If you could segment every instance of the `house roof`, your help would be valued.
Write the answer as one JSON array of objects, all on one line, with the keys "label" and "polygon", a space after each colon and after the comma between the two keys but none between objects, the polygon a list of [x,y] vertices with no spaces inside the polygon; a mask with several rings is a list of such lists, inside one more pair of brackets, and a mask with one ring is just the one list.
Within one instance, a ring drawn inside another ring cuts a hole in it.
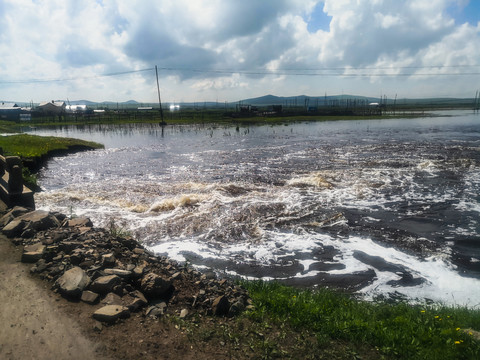
[{"label": "house roof", "polygon": [[65,106],[65,102],[61,101],[52,101],[50,102],[43,102],[39,104],[39,107],[43,107],[48,105],[51,106],[51,105],[59,107],[63,107]]},{"label": "house roof", "polygon": [[12,103],[0,102],[0,109],[5,109],[18,108],[18,105],[16,103]]}]

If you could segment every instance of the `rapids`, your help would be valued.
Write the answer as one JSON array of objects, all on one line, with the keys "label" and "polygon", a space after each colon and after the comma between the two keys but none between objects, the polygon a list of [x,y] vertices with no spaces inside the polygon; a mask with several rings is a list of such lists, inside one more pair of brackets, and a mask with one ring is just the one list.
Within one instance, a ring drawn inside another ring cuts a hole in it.
[{"label": "rapids", "polygon": [[154,125],[67,127],[32,131],[39,135],[69,136],[105,143],[105,149],[55,158],[39,173],[39,181],[43,191],[36,194],[37,208],[60,211],[68,215],[87,215],[98,226],[106,226],[112,221],[157,252],[199,268],[239,277],[273,279],[300,286],[330,286],[348,289],[368,298],[389,297],[478,307],[480,297],[480,241],[479,237],[480,187],[480,116],[470,111],[451,111],[420,119],[402,119],[295,123],[287,125],[262,125],[237,128],[233,126],[160,126]]}]

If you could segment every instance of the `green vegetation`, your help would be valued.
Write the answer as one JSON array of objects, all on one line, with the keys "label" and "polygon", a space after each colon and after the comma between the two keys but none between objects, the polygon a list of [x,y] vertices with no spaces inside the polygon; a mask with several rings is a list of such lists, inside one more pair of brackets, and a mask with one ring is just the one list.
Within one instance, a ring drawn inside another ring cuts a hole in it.
[{"label": "green vegetation", "polygon": [[47,137],[37,136],[25,134],[18,134],[16,135],[0,136],[0,146],[3,150],[5,155],[19,156],[23,159],[30,159],[42,157],[54,152],[69,151],[67,150],[77,148],[94,149],[103,148],[103,145],[96,143],[77,139],[56,137],[51,136]]},{"label": "green vegetation", "polygon": [[187,334],[191,346],[198,348],[221,348],[233,359],[416,359],[420,360],[480,359],[480,339],[477,331],[480,327],[480,310],[434,306],[415,306],[400,302],[395,303],[382,301],[368,302],[327,289],[300,290],[273,282],[243,281],[242,285],[248,289],[253,305],[243,315],[231,319],[195,317],[187,320],[174,317],[170,319],[181,332]]},{"label": "green vegetation", "polygon": [[23,134],[15,134],[17,135],[0,136],[0,146],[3,150],[3,154],[7,156],[19,156],[22,160],[24,164],[23,173],[24,182],[30,188],[34,190],[37,188],[36,177],[33,173],[47,156],[80,150],[103,148],[103,145],[96,143],[77,139],[56,137],[46,137]]},{"label": "green vegetation", "polygon": [[474,339],[472,330],[463,329],[480,329],[480,311],[460,308],[414,306],[404,303],[393,304],[380,301],[375,303],[359,301],[347,296],[326,289],[312,290],[300,290],[274,283],[260,282],[245,282],[256,307],[248,315],[256,323],[268,324],[276,328],[290,328],[297,333],[315,335],[315,342],[310,344],[312,353],[327,346],[343,346],[351,343],[353,347],[363,345],[375,350],[372,354],[384,355],[388,358],[409,359],[480,359],[480,341]]}]

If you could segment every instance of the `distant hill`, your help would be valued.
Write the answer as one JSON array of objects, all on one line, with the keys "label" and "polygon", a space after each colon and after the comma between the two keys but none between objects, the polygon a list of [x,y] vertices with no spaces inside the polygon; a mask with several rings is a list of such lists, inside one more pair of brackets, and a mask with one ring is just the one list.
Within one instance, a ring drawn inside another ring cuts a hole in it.
[{"label": "distant hill", "polygon": [[380,101],[379,98],[368,97],[362,96],[348,95],[318,96],[311,96],[301,95],[297,96],[283,97],[271,95],[261,96],[261,97],[246,99],[239,102],[244,104],[260,106],[273,105],[290,105],[303,106],[308,103],[310,106],[321,105],[328,103],[334,100],[365,100],[369,102],[376,102]]}]

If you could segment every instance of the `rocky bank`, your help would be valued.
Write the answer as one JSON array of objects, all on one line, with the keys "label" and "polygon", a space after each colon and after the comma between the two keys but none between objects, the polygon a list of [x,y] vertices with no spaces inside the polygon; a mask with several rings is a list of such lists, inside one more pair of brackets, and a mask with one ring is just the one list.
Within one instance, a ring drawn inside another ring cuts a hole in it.
[{"label": "rocky bank", "polygon": [[52,284],[52,289],[71,301],[90,304],[92,317],[97,320],[96,327],[99,332],[105,324],[110,325],[129,317],[134,313],[147,317],[158,318],[168,314],[184,318],[207,315],[225,317],[232,317],[240,313],[251,304],[245,289],[228,279],[218,279],[213,272],[201,273],[190,267],[179,264],[167,258],[156,256],[130,236],[121,235],[112,223],[111,229],[96,228],[88,218],[69,218],[63,214],[37,210],[33,211],[22,207],[14,207],[0,218],[0,229],[15,245],[23,247],[21,262],[32,264],[29,272]]}]

